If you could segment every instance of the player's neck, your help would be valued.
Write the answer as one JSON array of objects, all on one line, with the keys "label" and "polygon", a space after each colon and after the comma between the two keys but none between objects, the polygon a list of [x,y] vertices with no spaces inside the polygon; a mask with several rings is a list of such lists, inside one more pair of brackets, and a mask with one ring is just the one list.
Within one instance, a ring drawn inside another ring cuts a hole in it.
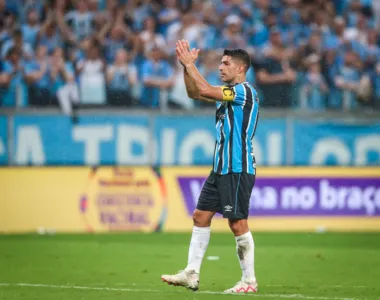
[{"label": "player's neck", "polygon": [[242,77],[238,77],[229,84],[239,84],[245,82],[246,82],[246,77],[244,76]]}]

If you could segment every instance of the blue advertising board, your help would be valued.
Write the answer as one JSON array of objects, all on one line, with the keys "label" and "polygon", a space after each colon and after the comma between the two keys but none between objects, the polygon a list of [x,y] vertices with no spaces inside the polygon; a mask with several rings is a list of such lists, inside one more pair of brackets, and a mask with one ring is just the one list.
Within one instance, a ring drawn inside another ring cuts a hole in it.
[{"label": "blue advertising board", "polygon": [[[172,165],[211,165],[215,142],[214,116],[159,116],[147,115],[107,116],[101,115],[81,116],[78,124],[72,125],[70,118],[63,116],[31,116],[15,115],[13,121],[12,163],[23,165],[144,165],[149,164]],[[374,165],[380,163],[380,124],[362,125],[348,125],[336,123],[316,123],[290,119],[263,119],[259,121],[253,145],[258,165],[280,166],[285,165]],[[4,133],[0,132],[0,139],[7,140],[3,137]],[[1,120],[5,125],[7,119]]]},{"label": "blue advertising board", "polygon": [[0,116],[0,165],[6,165],[8,162],[8,141],[7,134],[8,136],[7,129],[8,131],[7,121],[7,117],[3,116]]},{"label": "blue advertising board", "polygon": [[[199,116],[195,117],[183,116],[173,116],[171,117],[156,117],[154,125],[154,133],[159,146],[157,150],[158,158],[158,163],[169,165],[187,165],[192,164],[199,165],[212,164],[215,142],[215,118],[208,116]],[[285,163],[285,120],[281,119],[263,119],[259,123],[253,143],[253,148],[258,161],[262,164],[269,165],[280,165]],[[270,146],[275,144],[277,147]]]},{"label": "blue advertising board", "polygon": [[294,135],[293,140],[294,156],[293,165],[338,165],[359,166],[380,165],[380,123],[367,125],[324,122],[315,123],[306,121],[294,121],[293,130]]},{"label": "blue advertising board", "polygon": [[76,126],[72,124],[70,118],[58,116],[14,116],[14,145],[13,160],[15,164],[60,165],[76,165],[127,164],[149,163],[148,149],[149,135],[148,118],[129,116],[125,117],[115,116],[82,116]]}]

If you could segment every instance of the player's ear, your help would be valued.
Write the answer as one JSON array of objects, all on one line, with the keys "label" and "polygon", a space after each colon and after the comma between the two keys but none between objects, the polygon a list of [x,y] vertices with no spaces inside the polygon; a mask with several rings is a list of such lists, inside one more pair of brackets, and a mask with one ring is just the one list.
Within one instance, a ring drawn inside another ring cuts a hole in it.
[{"label": "player's ear", "polygon": [[242,64],[241,67],[241,71],[242,73],[246,73],[248,69],[247,66],[248,65]]},{"label": "player's ear", "polygon": [[245,69],[245,65],[241,64],[238,69],[239,73],[243,73]]}]

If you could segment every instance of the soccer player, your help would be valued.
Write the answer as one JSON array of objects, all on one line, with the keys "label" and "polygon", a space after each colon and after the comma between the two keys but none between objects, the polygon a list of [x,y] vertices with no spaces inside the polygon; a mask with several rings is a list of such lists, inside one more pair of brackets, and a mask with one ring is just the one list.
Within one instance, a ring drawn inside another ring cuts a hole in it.
[{"label": "soccer player", "polygon": [[204,101],[212,101],[216,103],[216,141],[213,168],[202,189],[196,209],[193,214],[194,223],[188,256],[188,264],[185,269],[174,275],[162,275],[161,279],[169,284],[183,286],[194,291],[198,289],[201,264],[209,242],[211,221],[216,212],[221,213],[227,219],[232,232],[235,236],[237,253],[242,273],[242,278],[235,286],[225,291],[227,293],[240,293],[257,292],[258,288],[254,270],[254,241],[247,222],[250,198],[255,180],[255,159],[253,153],[251,141],[254,135],[258,119],[259,102],[256,90],[246,80],[246,73],[250,66],[250,58],[246,51],[241,49],[225,50],[219,68],[221,80],[226,85],[220,86],[211,86],[201,75],[194,64],[199,55],[199,49],[190,50],[188,41],[181,40],[176,43],[176,54],[184,68],[184,79],[189,97]]}]

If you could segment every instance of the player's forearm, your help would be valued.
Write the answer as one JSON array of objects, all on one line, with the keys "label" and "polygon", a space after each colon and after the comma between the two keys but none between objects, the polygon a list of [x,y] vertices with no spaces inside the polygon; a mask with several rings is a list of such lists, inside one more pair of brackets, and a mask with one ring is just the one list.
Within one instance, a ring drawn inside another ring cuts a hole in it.
[{"label": "player's forearm", "polygon": [[211,86],[210,85],[203,77],[198,70],[194,64],[190,64],[186,66],[186,70],[188,75],[194,83],[197,90],[201,96],[207,96],[207,92]]},{"label": "player's forearm", "polygon": [[195,82],[189,75],[185,67],[184,72],[184,80],[188,97],[195,99],[199,97],[199,91],[197,87],[196,86]]}]

